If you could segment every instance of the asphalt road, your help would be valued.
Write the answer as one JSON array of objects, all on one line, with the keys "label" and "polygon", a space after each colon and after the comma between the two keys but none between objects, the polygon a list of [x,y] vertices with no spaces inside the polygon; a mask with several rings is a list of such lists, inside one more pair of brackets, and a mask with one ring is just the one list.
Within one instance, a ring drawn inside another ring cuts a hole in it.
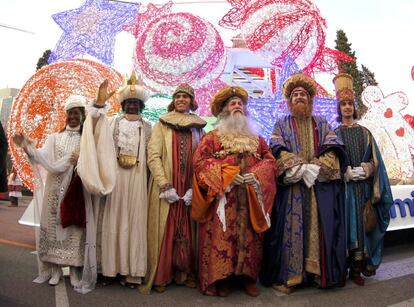
[{"label": "asphalt road", "polygon": [[[6,203],[0,202],[0,306],[57,306],[61,307],[74,306],[212,306],[338,306],[393,306],[397,307],[414,306],[414,238],[413,231],[394,232],[388,235],[386,239],[387,246],[384,253],[384,261],[376,276],[366,280],[366,285],[362,287],[357,286],[350,282],[343,288],[330,290],[321,290],[314,288],[303,288],[288,296],[269,288],[260,287],[261,293],[257,298],[248,297],[242,290],[233,290],[228,298],[209,297],[201,295],[198,290],[173,285],[163,294],[154,293],[150,295],[142,295],[138,291],[122,287],[117,282],[104,288],[100,285],[91,293],[84,295],[73,292],[67,276],[56,288],[46,284],[36,284],[32,282],[37,273],[36,256],[33,252],[33,228],[18,225],[17,220],[25,208],[8,208]],[[23,202],[23,206],[28,205]]]}]

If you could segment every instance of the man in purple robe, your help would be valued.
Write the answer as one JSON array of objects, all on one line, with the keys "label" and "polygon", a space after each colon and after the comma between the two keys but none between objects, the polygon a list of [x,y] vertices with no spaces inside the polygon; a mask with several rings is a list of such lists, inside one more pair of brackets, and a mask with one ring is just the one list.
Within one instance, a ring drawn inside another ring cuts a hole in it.
[{"label": "man in purple robe", "polygon": [[313,99],[316,94],[316,88],[314,80],[302,74],[294,74],[283,84],[283,92],[291,114],[281,118],[276,122],[270,142],[270,147],[274,156],[278,161],[278,191],[272,215],[272,226],[266,234],[263,253],[263,261],[260,279],[265,286],[272,286],[277,290],[289,294],[296,286],[306,282],[315,282],[322,288],[342,285],[344,281],[346,256],[345,251],[345,232],[343,198],[341,190],[341,161],[344,153],[343,146],[324,118],[313,115]]}]

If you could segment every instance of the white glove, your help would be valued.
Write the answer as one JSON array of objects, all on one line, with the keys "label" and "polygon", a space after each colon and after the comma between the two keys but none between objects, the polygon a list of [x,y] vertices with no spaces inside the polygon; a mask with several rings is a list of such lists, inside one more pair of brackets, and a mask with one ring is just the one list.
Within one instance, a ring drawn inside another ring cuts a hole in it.
[{"label": "white glove", "polygon": [[245,183],[251,185],[255,184],[256,183],[256,179],[253,173],[248,173],[244,175],[243,174],[244,182]]},{"label": "white glove", "polygon": [[351,166],[348,166],[346,171],[344,175],[344,178],[345,182],[349,182],[349,181],[353,180],[353,174]]},{"label": "white glove", "polygon": [[347,170],[344,175],[345,181],[345,182],[354,181],[360,180],[359,177],[360,177],[360,173],[359,170],[357,170],[350,167],[352,166],[348,166],[347,169]]},{"label": "white glove", "polygon": [[363,167],[360,166],[358,167],[353,168],[353,172],[355,175],[355,176],[356,179],[353,180],[365,180],[367,178],[367,174]]},{"label": "white glove", "polygon": [[231,184],[231,185],[235,186],[236,185],[240,185],[244,183],[244,180],[243,175],[242,177],[239,173],[233,180]]},{"label": "white glove", "polygon": [[161,193],[160,193],[159,197],[161,198],[165,198],[167,201],[167,202],[171,204],[177,202],[180,198],[177,193],[175,189],[176,188],[171,188],[167,190]]},{"label": "white glove", "polygon": [[313,164],[307,164],[303,165],[303,167],[305,170],[303,175],[303,179],[305,184],[308,188],[311,188],[314,184],[319,174],[320,168],[320,166]]},{"label": "white glove", "polygon": [[192,188],[188,189],[183,197],[181,198],[184,202],[186,206],[190,206],[192,201],[192,189],[190,189]]},{"label": "white glove", "polygon": [[302,178],[305,170],[305,168],[301,167],[304,165],[296,165],[286,170],[284,179],[283,180],[284,184],[291,184],[299,182]]}]

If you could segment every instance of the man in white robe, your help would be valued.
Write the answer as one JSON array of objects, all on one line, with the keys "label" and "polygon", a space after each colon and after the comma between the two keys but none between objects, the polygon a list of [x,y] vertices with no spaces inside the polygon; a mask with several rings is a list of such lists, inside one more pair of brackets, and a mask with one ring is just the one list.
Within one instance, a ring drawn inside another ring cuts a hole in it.
[{"label": "man in white robe", "polygon": [[[93,289],[96,281],[95,230],[92,206],[92,195],[83,186],[79,193],[83,193],[86,212],[86,229],[74,225],[63,228],[60,211],[62,202],[71,183],[74,167],[77,163],[80,151],[83,128],[89,126],[88,123],[83,123],[85,116],[84,110],[86,101],[84,97],[75,95],[69,97],[64,105],[67,113],[67,125],[62,131],[50,135],[41,149],[36,149],[31,141],[21,134],[14,135],[13,140],[17,145],[22,146],[27,153],[33,166],[35,177],[35,188],[34,199],[31,204],[34,208],[34,225],[41,226],[36,228],[36,242],[38,253],[39,275],[33,282],[40,283],[48,281],[52,285],[58,284],[62,274],[61,266],[70,266],[71,283],[80,293],[87,293]],[[102,160],[86,161],[84,154],[81,159],[90,169],[88,177],[93,184],[99,187],[98,194],[103,195],[111,191],[114,185],[114,167],[109,163],[102,164]],[[96,152],[108,146],[101,141],[109,131],[109,125],[99,121],[101,137],[89,145]],[[43,184],[37,164],[43,166],[48,172],[45,185]],[[78,278],[77,268],[84,266],[84,272],[81,282]],[[115,156],[115,154],[108,150],[105,157]]]},{"label": "man in white robe", "polygon": [[[98,231],[102,231],[100,238],[101,242],[101,252],[100,257],[102,276],[110,278],[104,281],[105,284],[118,275],[122,275],[121,284],[134,288],[141,283],[141,279],[145,276],[147,267],[147,184],[146,148],[151,132],[151,124],[143,119],[140,114],[149,95],[147,91],[139,84],[134,71],[127,85],[118,90],[118,97],[124,112],[123,116],[114,118],[111,123],[112,134],[118,161],[115,189],[106,198],[101,217],[101,227],[98,226]],[[109,99],[113,93],[107,93],[107,80],[100,87],[97,99],[93,109],[89,110],[89,116],[93,118],[104,113],[105,101]]]}]

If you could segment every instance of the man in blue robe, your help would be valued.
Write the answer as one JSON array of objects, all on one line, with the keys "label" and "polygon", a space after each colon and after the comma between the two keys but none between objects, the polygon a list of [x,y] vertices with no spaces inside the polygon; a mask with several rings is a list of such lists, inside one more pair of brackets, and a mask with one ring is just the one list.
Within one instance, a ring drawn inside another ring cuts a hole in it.
[{"label": "man in blue robe", "polygon": [[299,283],[316,281],[322,289],[343,284],[346,264],[345,235],[345,221],[341,190],[341,162],[344,155],[343,146],[324,118],[312,115],[313,107],[313,99],[316,94],[315,82],[310,78],[301,74],[294,74],[283,84],[283,92],[291,114],[279,119],[276,123],[270,142],[270,147],[274,156],[277,160],[278,180],[277,195],[271,219],[272,225],[265,238],[262,269],[259,280],[266,286],[272,285],[275,289],[289,294]]},{"label": "man in blue robe", "polygon": [[356,123],[357,114],[354,102],[353,81],[351,76],[347,74],[339,74],[334,79],[338,108],[338,120],[341,124],[336,130],[337,136],[345,143],[348,161],[345,176],[346,187],[345,199],[347,235],[347,243],[350,271],[350,279],[359,286],[365,285],[361,273],[366,276],[374,275],[382,260],[383,244],[384,236],[390,220],[389,210],[393,202],[393,199],[387,174],[381,155],[374,138],[369,130]]}]

